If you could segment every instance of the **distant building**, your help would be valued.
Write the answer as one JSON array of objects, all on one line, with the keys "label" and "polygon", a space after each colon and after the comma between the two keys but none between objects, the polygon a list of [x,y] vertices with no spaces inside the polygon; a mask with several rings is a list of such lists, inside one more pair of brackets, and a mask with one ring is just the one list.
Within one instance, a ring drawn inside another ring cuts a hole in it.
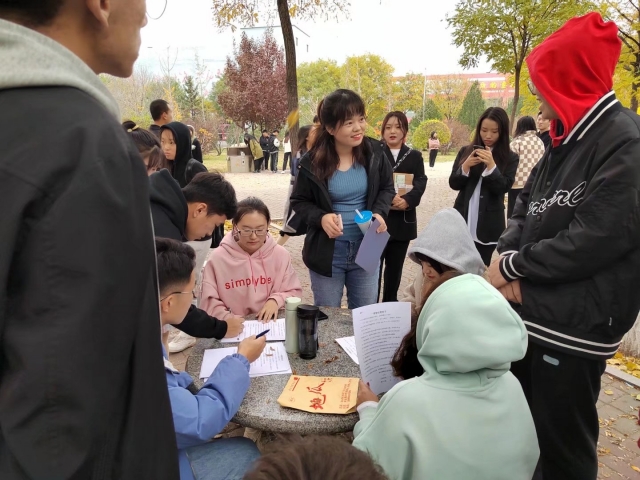
[{"label": "distant building", "polygon": [[[311,37],[295,25],[293,25],[294,37],[296,48],[296,58],[297,64],[314,61],[314,59],[311,55],[312,51],[311,44]],[[261,27],[255,27],[241,28],[240,33],[246,33],[250,39],[258,39],[263,36],[268,29],[272,29],[273,36],[280,47],[284,50],[284,43],[282,31],[280,26],[265,26]]]},{"label": "distant building", "polygon": [[506,105],[515,95],[515,90],[514,86],[510,85],[510,79],[508,74],[494,73],[467,73],[463,74],[431,75],[427,75],[427,81],[432,80],[440,80],[449,77],[456,77],[465,79],[471,82],[478,81],[483,98],[488,102],[493,103]]}]

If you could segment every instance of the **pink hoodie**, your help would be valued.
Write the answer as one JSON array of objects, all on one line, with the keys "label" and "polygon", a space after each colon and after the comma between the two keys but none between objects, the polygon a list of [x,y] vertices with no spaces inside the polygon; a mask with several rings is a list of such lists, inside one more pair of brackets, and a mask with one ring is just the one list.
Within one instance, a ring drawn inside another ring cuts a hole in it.
[{"label": "pink hoodie", "polygon": [[210,315],[223,320],[233,315],[245,316],[259,312],[269,299],[274,299],[280,308],[284,308],[286,297],[301,296],[301,285],[292,266],[290,255],[284,247],[280,246],[268,234],[264,245],[251,256],[241,248],[229,232],[223,239],[219,247],[214,250],[207,263],[204,271],[200,307]]}]

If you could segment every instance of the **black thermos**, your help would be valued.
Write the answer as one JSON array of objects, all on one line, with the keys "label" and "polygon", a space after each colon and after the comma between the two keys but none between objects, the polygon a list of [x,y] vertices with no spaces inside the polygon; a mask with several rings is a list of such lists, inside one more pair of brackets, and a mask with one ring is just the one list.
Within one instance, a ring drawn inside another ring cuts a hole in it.
[{"label": "black thermos", "polygon": [[318,348],[318,319],[319,307],[308,305],[300,305],[297,309],[299,346],[299,356],[303,359],[312,359],[316,357]]}]

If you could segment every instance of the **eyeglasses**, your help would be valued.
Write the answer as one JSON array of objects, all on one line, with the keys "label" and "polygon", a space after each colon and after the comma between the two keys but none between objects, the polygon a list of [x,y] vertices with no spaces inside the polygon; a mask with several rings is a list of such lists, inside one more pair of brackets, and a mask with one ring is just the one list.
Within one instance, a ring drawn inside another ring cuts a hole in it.
[{"label": "eyeglasses", "polygon": [[267,235],[268,229],[247,229],[239,230],[236,228],[235,230],[240,236],[245,237],[249,237],[253,234],[254,234],[258,237],[263,237]]},{"label": "eyeglasses", "polygon": [[197,298],[196,295],[195,291],[191,291],[187,292],[173,292],[160,299],[160,301],[162,301],[172,295],[177,295],[188,294],[192,295],[192,298],[195,299]]},{"label": "eyeglasses", "polygon": [[529,90],[532,95],[537,96],[538,94],[538,92],[535,86],[531,80],[530,79],[527,81],[527,85]]}]

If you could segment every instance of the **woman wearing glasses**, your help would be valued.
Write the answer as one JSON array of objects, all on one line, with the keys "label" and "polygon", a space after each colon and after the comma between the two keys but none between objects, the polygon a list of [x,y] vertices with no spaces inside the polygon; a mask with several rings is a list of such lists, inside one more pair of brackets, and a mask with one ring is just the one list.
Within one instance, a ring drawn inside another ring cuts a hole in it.
[{"label": "woman wearing glasses", "polygon": [[232,222],[233,230],[225,236],[219,247],[213,251],[204,271],[201,302],[200,306],[211,315],[223,320],[228,317],[258,314],[258,319],[265,321],[277,318],[278,310],[284,308],[286,297],[301,296],[301,285],[292,266],[290,255],[284,247],[277,245],[275,241],[268,233],[270,221],[270,213],[263,201],[253,196],[239,202],[237,212]]}]

